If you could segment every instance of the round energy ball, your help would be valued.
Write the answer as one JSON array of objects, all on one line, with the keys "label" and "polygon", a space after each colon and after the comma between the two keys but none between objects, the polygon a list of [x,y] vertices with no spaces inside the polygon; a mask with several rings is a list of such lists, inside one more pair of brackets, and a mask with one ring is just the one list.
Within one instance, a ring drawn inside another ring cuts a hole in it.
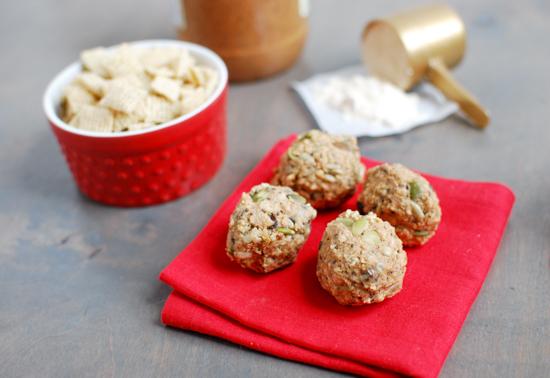
[{"label": "round energy ball", "polygon": [[249,193],[244,193],[231,216],[227,238],[226,251],[229,258],[244,267],[262,273],[266,273],[290,264],[295,261],[298,253],[310,234],[311,222],[316,216],[316,210],[302,197],[289,188],[263,183],[252,188]]},{"label": "round energy ball", "polygon": [[405,246],[416,246],[424,244],[435,234],[441,219],[441,211],[437,195],[426,179],[400,164],[382,164],[368,170],[362,193],[358,199],[358,210],[363,214],[373,211],[381,218],[394,226],[397,234]]},{"label": "round energy ball", "polygon": [[395,233],[394,228],[388,223],[380,219],[372,212],[363,217],[356,211],[348,210],[327,225],[319,250],[317,268],[317,277],[322,287],[334,296],[339,303],[345,305],[360,305],[380,302],[395,295],[401,290],[404,276],[406,270],[407,256],[402,247],[402,243]]},{"label": "round energy ball", "polygon": [[273,184],[288,186],[307,199],[310,204],[317,209],[333,208],[341,204],[354,194],[358,183],[363,179],[365,169],[360,160],[360,153],[356,138],[351,136],[333,136],[316,130],[312,130],[299,136],[282,157],[278,168],[273,179]]}]

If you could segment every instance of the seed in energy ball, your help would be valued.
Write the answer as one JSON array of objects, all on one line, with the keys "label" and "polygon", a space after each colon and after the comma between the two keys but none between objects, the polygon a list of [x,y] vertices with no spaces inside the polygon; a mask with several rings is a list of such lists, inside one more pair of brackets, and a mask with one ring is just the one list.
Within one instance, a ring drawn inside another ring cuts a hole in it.
[{"label": "seed in energy ball", "polygon": [[312,130],[299,136],[293,143],[282,157],[272,182],[276,185],[288,186],[307,199],[310,204],[317,209],[333,208],[340,205],[354,194],[358,183],[363,179],[365,169],[360,159],[360,153],[356,138],[351,136],[332,136],[317,130]]},{"label": "seed in energy ball", "polygon": [[266,273],[290,264],[295,261],[298,253],[310,234],[312,220],[316,217],[316,210],[301,196],[288,187],[276,186],[264,183],[252,188],[249,193],[244,193],[231,216],[227,238],[226,251],[229,258],[243,267],[262,273]]},{"label": "seed in energy ball", "polygon": [[437,195],[426,179],[400,164],[391,164],[387,163],[368,169],[362,192],[358,199],[358,209],[362,213],[374,212],[381,218],[394,226],[397,234],[405,246],[417,246],[425,244],[435,233],[441,220],[441,211]]},{"label": "seed in energy ball", "polygon": [[362,216],[356,211],[348,210],[327,225],[319,250],[317,268],[317,277],[322,287],[336,298],[339,304],[353,306],[380,302],[395,295],[401,290],[404,276],[406,270],[407,256],[402,247],[402,243],[395,233],[394,228],[388,223],[380,219],[373,213]]}]

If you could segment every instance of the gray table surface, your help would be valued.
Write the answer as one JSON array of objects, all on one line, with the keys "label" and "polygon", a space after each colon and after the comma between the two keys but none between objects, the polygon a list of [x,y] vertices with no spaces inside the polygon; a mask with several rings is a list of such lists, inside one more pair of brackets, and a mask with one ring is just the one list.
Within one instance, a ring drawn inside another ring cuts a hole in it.
[{"label": "gray table surface", "polygon": [[[88,201],[77,192],[42,112],[41,96],[48,81],[87,47],[151,38],[174,38],[173,9],[169,1],[122,0],[68,1],[0,1],[0,316],[0,377],[37,376],[129,376],[264,377],[289,376],[312,377],[339,375],[333,372],[260,354],[216,339],[162,327],[158,315],[170,290],[157,280],[158,273],[198,233],[222,201],[278,138],[313,127],[312,122],[288,87],[289,81],[304,79],[313,74],[359,63],[358,36],[366,20],[401,8],[415,1],[314,1],[311,17],[311,32],[303,57],[290,71],[269,80],[231,87],[229,102],[229,153],[222,169],[209,184],[186,198],[162,206],[128,210],[105,207]],[[455,118],[421,128],[401,136],[360,140],[362,153],[373,158],[399,162],[430,173],[466,179],[504,182],[512,187],[518,199],[501,246],[486,281],[440,374],[445,377],[543,377],[550,372],[550,218],[549,199],[550,85],[550,3],[546,1],[452,0],[465,20],[469,33],[468,54],[455,75],[488,106],[494,122],[485,132],[474,129]]]}]

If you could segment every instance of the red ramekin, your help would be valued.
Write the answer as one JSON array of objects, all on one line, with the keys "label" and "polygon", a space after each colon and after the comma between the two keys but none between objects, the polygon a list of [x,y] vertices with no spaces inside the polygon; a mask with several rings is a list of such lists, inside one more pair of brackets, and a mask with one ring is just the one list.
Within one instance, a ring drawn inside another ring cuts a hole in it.
[{"label": "red ramekin", "polygon": [[121,133],[93,132],[77,129],[62,121],[58,115],[63,90],[82,69],[80,62],[74,63],[57,75],[48,86],[44,95],[43,104],[46,115],[80,191],[95,201],[114,206],[135,207],[162,203],[182,196],[206,183],[220,168],[226,154],[226,122],[227,69],[220,57],[207,48],[191,43],[172,40],[151,40],[131,43],[137,47],[175,47],[186,48],[199,63],[215,69],[219,77],[218,84],[205,103],[190,113],[163,124],[148,129]]}]

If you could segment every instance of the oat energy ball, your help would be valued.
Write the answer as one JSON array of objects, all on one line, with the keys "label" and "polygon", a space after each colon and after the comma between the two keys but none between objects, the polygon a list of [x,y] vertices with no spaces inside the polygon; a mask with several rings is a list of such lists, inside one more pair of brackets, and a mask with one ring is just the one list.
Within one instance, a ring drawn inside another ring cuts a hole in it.
[{"label": "oat energy ball", "polygon": [[295,261],[298,253],[310,234],[311,222],[316,217],[316,210],[310,206],[304,198],[287,187],[275,186],[264,183],[252,188],[250,192],[243,194],[230,219],[226,250],[229,258],[244,267],[262,273],[266,273],[290,264]]},{"label": "oat energy ball", "polygon": [[354,194],[357,184],[362,180],[364,173],[364,167],[360,160],[360,154],[356,138],[349,136],[332,136],[316,130],[312,130],[299,136],[282,157],[278,168],[273,179],[273,184],[288,186],[306,198],[311,205],[318,209],[332,208],[338,206]]},{"label": "oat energy ball", "polygon": [[395,233],[394,228],[388,223],[380,219],[373,212],[363,217],[356,211],[348,210],[327,225],[319,250],[317,268],[317,277],[322,287],[334,296],[339,303],[345,305],[360,305],[378,302],[395,295],[401,290],[404,276],[406,269],[407,257],[402,247],[402,243]]},{"label": "oat energy ball", "polygon": [[375,212],[381,218],[394,226],[397,234],[405,246],[416,246],[424,244],[435,234],[441,219],[441,211],[437,195],[426,179],[400,164],[385,164],[368,169],[363,190],[358,200],[358,208],[361,213]]}]

